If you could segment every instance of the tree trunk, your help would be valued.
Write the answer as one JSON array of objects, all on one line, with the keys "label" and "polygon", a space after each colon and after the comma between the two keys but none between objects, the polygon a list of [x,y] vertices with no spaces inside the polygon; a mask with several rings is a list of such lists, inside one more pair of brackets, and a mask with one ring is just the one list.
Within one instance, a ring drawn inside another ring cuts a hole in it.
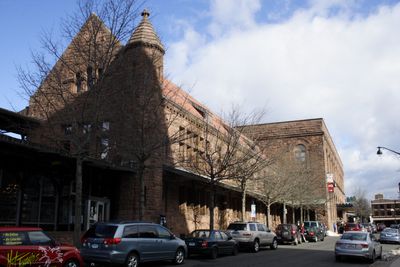
[{"label": "tree trunk", "polygon": [[286,204],[287,203],[283,202],[283,211],[282,209],[283,215],[283,224],[286,224],[287,222],[287,213]]},{"label": "tree trunk", "polygon": [[241,220],[244,221],[245,221],[246,209],[246,192],[247,186],[245,181],[243,184],[242,182],[242,207]]},{"label": "tree trunk", "polygon": [[303,215],[303,207],[304,206],[300,205],[300,225],[302,225],[304,220]]},{"label": "tree trunk", "polygon": [[212,188],[210,196],[209,206],[210,218],[210,225],[209,227],[211,231],[214,230],[214,218],[215,200],[215,186],[216,185],[212,184]]},{"label": "tree trunk", "polygon": [[144,173],[144,164],[140,162],[138,168],[138,173],[137,173],[139,181],[139,190],[140,188],[139,196],[139,211],[138,218],[139,220],[143,220],[144,219],[145,203],[145,192]]},{"label": "tree trunk", "polygon": [[270,210],[271,204],[268,203],[266,206],[267,208],[267,224],[268,228],[271,228],[271,214]]},{"label": "tree trunk", "polygon": [[295,217],[295,208],[293,204],[292,209],[292,223],[295,224],[296,224]]},{"label": "tree trunk", "polygon": [[74,230],[73,239],[74,245],[78,247],[80,246],[81,228],[82,203],[82,160],[79,156],[76,160],[76,166],[75,187],[75,209],[74,226]]}]

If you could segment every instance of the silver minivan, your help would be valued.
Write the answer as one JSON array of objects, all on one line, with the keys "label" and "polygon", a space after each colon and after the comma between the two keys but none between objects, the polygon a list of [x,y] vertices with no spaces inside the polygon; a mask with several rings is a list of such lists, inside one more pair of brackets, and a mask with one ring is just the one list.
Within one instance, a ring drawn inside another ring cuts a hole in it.
[{"label": "silver minivan", "polygon": [[122,264],[125,266],[131,266],[136,267],[140,262],[144,262],[166,260],[170,260],[175,264],[182,264],[187,254],[187,247],[184,241],[174,235],[166,228],[158,224],[145,222],[104,222],[98,223],[89,228],[83,236],[81,242],[82,242],[81,255],[88,266],[99,264]]}]

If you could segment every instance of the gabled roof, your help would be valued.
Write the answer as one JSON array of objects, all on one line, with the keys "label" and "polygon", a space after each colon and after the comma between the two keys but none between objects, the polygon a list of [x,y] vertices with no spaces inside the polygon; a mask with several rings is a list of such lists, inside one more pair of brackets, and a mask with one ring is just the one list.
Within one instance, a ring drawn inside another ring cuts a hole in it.
[{"label": "gabled roof", "polygon": [[133,33],[127,44],[128,45],[135,45],[142,44],[142,45],[154,47],[161,51],[164,55],[165,51],[165,50],[151,23],[148,18],[151,14],[146,10],[145,10],[141,13],[142,17],[142,20],[137,27]]}]

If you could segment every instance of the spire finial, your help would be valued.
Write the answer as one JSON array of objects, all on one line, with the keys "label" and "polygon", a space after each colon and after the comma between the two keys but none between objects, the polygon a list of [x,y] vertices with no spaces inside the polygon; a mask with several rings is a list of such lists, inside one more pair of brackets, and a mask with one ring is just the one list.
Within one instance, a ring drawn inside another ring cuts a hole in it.
[{"label": "spire finial", "polygon": [[150,14],[147,9],[144,9],[141,14],[141,15],[143,18],[147,18],[151,15]]}]

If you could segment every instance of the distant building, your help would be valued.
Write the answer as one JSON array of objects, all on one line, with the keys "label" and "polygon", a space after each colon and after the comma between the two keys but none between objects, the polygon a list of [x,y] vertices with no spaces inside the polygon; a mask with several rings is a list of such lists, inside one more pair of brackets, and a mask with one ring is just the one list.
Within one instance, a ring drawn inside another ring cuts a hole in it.
[{"label": "distant building", "polygon": [[375,223],[383,223],[389,226],[394,223],[400,223],[400,199],[385,199],[383,194],[376,194],[375,199],[371,201],[372,214],[372,218]]}]

